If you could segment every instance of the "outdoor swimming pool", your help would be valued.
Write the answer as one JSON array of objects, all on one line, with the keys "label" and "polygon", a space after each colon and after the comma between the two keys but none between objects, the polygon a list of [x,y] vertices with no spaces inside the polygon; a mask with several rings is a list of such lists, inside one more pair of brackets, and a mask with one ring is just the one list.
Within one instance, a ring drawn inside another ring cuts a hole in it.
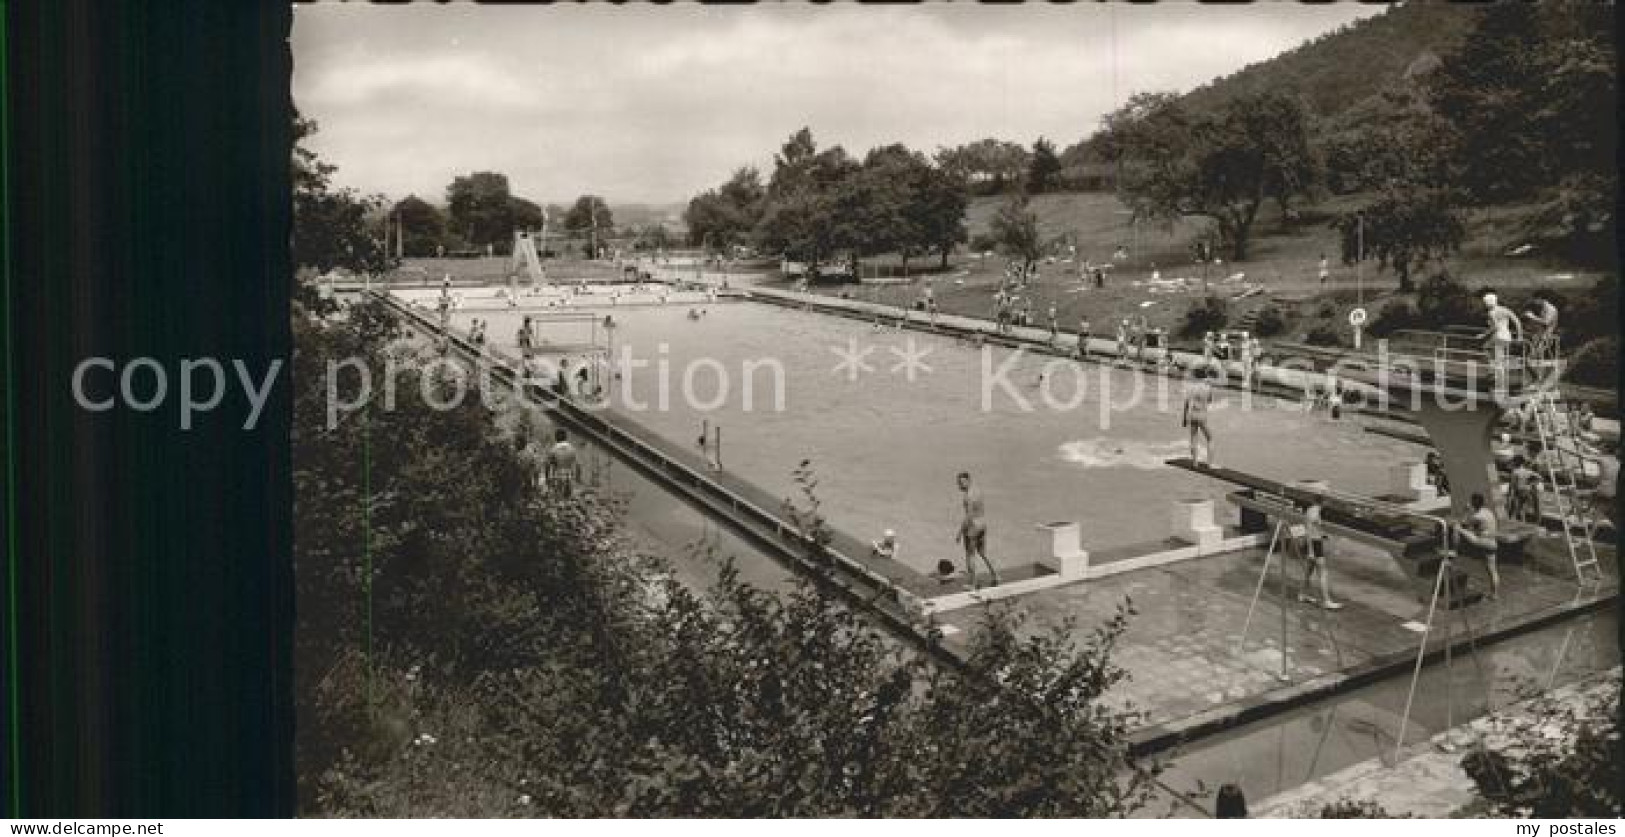
[{"label": "outdoor swimming pool", "polygon": [[[1223,498],[1229,486],[1161,464],[1186,452],[1178,381],[973,344],[952,338],[883,328],[828,315],[742,302],[712,305],[696,320],[686,305],[595,309],[614,318],[613,343],[620,364],[629,355],[634,364],[607,387],[611,406],[669,442],[695,451],[703,422],[722,430],[721,463],[726,471],[780,498],[800,495],[791,474],[802,460],[812,461],[823,514],[835,528],[866,540],[895,528],[901,544],[900,561],[925,573],[941,558],[959,558],[954,538],[961,510],[954,475],[968,470],[986,496],[990,557],[1001,566],[1031,565],[1042,553],[1037,523],[1079,521],[1084,549],[1096,550],[1157,542],[1167,537],[1175,500],[1213,498],[1222,521],[1233,517]],[[1357,423],[1305,412],[1300,404],[1261,397],[1242,410],[1240,393],[1222,391],[1212,419],[1217,463],[1286,481],[1323,478],[1341,491],[1383,494],[1389,465],[1419,456],[1414,445],[1364,432]],[[464,330],[473,316],[488,321],[488,343],[511,352],[522,314],[496,313],[454,315],[453,327]]]}]

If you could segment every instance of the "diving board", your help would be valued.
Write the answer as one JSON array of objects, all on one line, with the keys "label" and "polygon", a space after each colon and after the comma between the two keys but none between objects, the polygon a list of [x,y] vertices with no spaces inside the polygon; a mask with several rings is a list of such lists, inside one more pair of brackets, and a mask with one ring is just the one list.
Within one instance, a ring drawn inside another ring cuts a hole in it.
[{"label": "diving board", "polygon": [[1347,536],[1410,558],[1432,551],[1439,546],[1441,538],[1440,527],[1431,517],[1401,510],[1376,500],[1363,501],[1342,494],[1331,494],[1301,485],[1293,485],[1229,468],[1195,464],[1188,458],[1169,459],[1165,464],[1266,494],[1285,498],[1298,503],[1319,502],[1322,507],[1322,521],[1329,530],[1335,526]]}]

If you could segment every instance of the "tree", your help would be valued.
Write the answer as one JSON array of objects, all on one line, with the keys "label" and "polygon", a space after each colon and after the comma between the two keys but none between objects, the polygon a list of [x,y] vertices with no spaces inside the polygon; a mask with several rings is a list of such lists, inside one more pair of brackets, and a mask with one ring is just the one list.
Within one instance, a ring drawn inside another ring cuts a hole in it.
[{"label": "tree", "polygon": [[941,269],[947,269],[949,257],[956,245],[967,241],[968,235],[964,220],[968,203],[967,187],[962,177],[938,165],[929,167],[919,175],[922,180],[917,189],[915,202],[909,208],[922,241],[939,254]]},{"label": "tree", "polygon": [[782,254],[786,258],[807,262],[810,275],[816,276],[819,265],[827,262],[841,246],[851,244],[857,237],[850,222],[842,223],[835,208],[846,180],[862,169],[839,145],[818,152],[809,129],[802,128],[790,137],[775,159],[775,169],[768,184],[761,215],[753,234],[760,250]]},{"label": "tree", "polygon": [[384,200],[380,195],[363,196],[351,189],[331,189],[334,167],[323,162],[302,143],[317,130],[316,122],[301,117],[294,114],[295,140],[293,151],[293,224],[291,248],[295,268],[309,268],[319,273],[340,268],[359,274],[380,274],[392,268],[396,262],[383,246],[382,231],[371,221],[383,212]]},{"label": "tree", "polygon": [[691,199],[684,213],[690,244],[700,246],[710,242],[713,247],[730,248],[744,243],[760,219],[765,192],[756,168],[744,167],[735,171],[729,180],[716,189],[709,190]]},{"label": "tree", "polygon": [[473,247],[493,246],[498,252],[506,252],[511,243],[515,226],[513,215],[514,207],[507,176],[494,172],[477,172],[464,176],[457,176],[447,188],[447,204],[451,228]]},{"label": "tree", "polygon": [[601,197],[594,195],[585,195],[578,197],[566,214],[563,222],[565,229],[573,233],[583,233],[595,229],[602,235],[610,233],[614,227],[613,215],[607,204]]},{"label": "tree", "polygon": [[563,223],[566,230],[575,236],[586,236],[588,240],[584,247],[589,258],[597,258],[599,254],[600,242],[614,230],[613,213],[601,197],[594,195],[579,196],[564,217]]},{"label": "tree", "polygon": [[1030,270],[1041,256],[1041,247],[1036,214],[1028,209],[1030,200],[1023,192],[1010,197],[1001,207],[992,222],[993,235],[1002,250],[1009,255],[1019,257],[1023,260],[1023,270]]},{"label": "tree", "polygon": [[1380,270],[1392,269],[1398,277],[1400,290],[1411,291],[1413,272],[1431,262],[1439,261],[1458,250],[1465,236],[1465,228],[1446,190],[1398,184],[1385,191],[1379,200],[1359,210],[1340,216],[1333,224],[1341,233],[1342,263],[1353,264],[1362,259],[1376,259]]},{"label": "tree", "polygon": [[1035,141],[1027,172],[1027,190],[1033,194],[1041,194],[1055,188],[1057,178],[1062,168],[1062,164],[1057,154],[1053,143],[1041,136]]},{"label": "tree", "polygon": [[508,214],[510,229],[535,230],[540,229],[543,224],[543,213],[541,207],[532,201],[517,197],[510,197],[508,203]]},{"label": "tree", "polygon": [[1030,164],[1030,153],[1020,144],[989,138],[957,147],[941,149],[937,154],[937,163],[964,178],[966,182],[983,194],[1000,194],[1012,185],[1019,185]]},{"label": "tree", "polygon": [[1452,184],[1460,188],[1468,200],[1480,205],[1526,203],[1536,208],[1517,232],[1521,240],[1553,245],[1578,261],[1604,265],[1613,264],[1617,150],[1615,30],[1609,9],[1581,4],[1496,4],[1487,8],[1458,51],[1446,55],[1438,68],[1424,78],[1428,103],[1450,129],[1439,145],[1452,161]]},{"label": "tree", "polygon": [[1267,198],[1285,203],[1308,190],[1316,177],[1315,159],[1309,145],[1309,120],[1301,104],[1287,96],[1266,92],[1232,98],[1216,113],[1192,121],[1172,94],[1139,94],[1106,118],[1107,130],[1116,134],[1107,145],[1122,165],[1123,190],[1131,205],[1165,219],[1197,214],[1212,218],[1234,261],[1245,261],[1252,226],[1260,206]]},{"label": "tree", "polygon": [[931,167],[923,156],[899,144],[872,148],[860,168],[838,186],[832,221],[837,227],[837,246],[850,251],[854,257],[895,252],[901,256],[905,275],[911,257],[922,252],[929,246],[915,210],[920,198],[920,190]]},{"label": "tree", "polygon": [[439,247],[445,244],[446,232],[444,215],[434,206],[413,195],[396,203],[391,214],[393,219],[397,221],[401,232],[404,255],[419,257],[436,255]]}]

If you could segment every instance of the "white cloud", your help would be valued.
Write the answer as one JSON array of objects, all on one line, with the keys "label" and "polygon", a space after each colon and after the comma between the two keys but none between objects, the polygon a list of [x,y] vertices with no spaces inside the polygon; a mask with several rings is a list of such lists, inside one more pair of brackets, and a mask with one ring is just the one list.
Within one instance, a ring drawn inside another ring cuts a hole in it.
[{"label": "white cloud", "polygon": [[879,143],[900,141],[925,151],[991,135],[1028,144],[1042,134],[1064,148],[1096,129],[1100,115],[1137,89],[1187,89],[1292,46],[1371,9],[1285,6],[1266,12],[1166,4],[1156,6],[1007,9],[955,7],[758,6],[736,9],[698,7],[303,7],[295,17],[295,100],[322,128],[311,144],[339,168],[339,181],[371,191],[438,195],[454,175],[479,168],[506,172],[520,195],[558,202],[590,190],[617,200],[680,200],[721,180],[738,165],[766,166],[786,135],[806,124],[822,145],[841,144],[858,154]]},{"label": "white cloud", "polygon": [[417,56],[370,57],[365,51],[358,50],[334,62],[335,66],[310,68],[312,82],[302,95],[315,107],[341,109],[383,100],[435,101],[494,108],[525,107],[535,105],[542,91],[522,82],[511,69],[497,66],[491,59],[479,56],[442,53]]}]

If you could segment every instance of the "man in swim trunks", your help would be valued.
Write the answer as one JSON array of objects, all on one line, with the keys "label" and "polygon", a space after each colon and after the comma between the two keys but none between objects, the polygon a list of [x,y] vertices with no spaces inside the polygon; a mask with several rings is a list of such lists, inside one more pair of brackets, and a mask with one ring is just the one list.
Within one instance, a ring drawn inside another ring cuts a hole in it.
[{"label": "man in swim trunks", "polygon": [[554,431],[554,442],[545,455],[543,466],[543,476],[545,484],[553,494],[564,497],[571,497],[574,487],[580,476],[580,468],[577,452],[568,440],[568,432],[561,428]]},{"label": "man in swim trunks", "polygon": [[1616,501],[1618,484],[1620,476],[1619,451],[1617,445],[1611,455],[1603,455],[1594,460],[1597,464],[1599,472],[1596,487],[1591,494],[1592,506],[1590,518],[1587,524],[1593,537],[1599,528],[1605,526],[1617,528],[1617,508]]},{"label": "man in swim trunks", "polygon": [[1528,522],[1539,522],[1541,515],[1539,484],[1540,478],[1523,455],[1518,455],[1513,457],[1508,483],[1506,514],[1510,520]]},{"label": "man in swim trunks", "polygon": [[1303,527],[1304,557],[1306,561],[1306,570],[1298,597],[1299,601],[1314,604],[1317,600],[1307,592],[1312,579],[1318,574],[1321,597],[1319,603],[1322,608],[1331,611],[1340,610],[1344,605],[1333,600],[1329,591],[1329,574],[1327,569],[1328,539],[1322,525],[1322,506],[1316,499],[1308,503],[1304,510]]},{"label": "man in swim trunks", "polygon": [[955,538],[964,548],[966,569],[969,585],[973,590],[978,588],[974,559],[980,558],[987,569],[995,587],[1000,583],[997,572],[985,554],[987,529],[984,517],[985,511],[983,498],[980,491],[972,486],[969,472],[960,472],[957,476],[957,483],[962,496],[963,519]]},{"label": "man in swim trunks", "polygon": [[1079,319],[1077,338],[1077,356],[1083,358],[1088,356],[1088,343],[1091,333],[1091,325],[1086,315]]},{"label": "man in swim trunks", "polygon": [[1463,555],[1467,557],[1480,557],[1485,560],[1491,583],[1490,600],[1498,598],[1500,582],[1497,563],[1498,537],[1498,522],[1494,513],[1487,505],[1483,494],[1474,492],[1469,499],[1473,510],[1453,527],[1457,542]]},{"label": "man in swim trunks", "polygon": [[[1189,429],[1190,458],[1194,464],[1212,466],[1212,435],[1208,425],[1208,416],[1213,396],[1211,387],[1206,380],[1210,373],[1206,366],[1196,368],[1194,375],[1195,380],[1187,389],[1182,419],[1182,426]],[[1204,439],[1206,450],[1206,457],[1199,460],[1197,442],[1198,434]]]},{"label": "man in swim trunks", "polygon": [[1495,377],[1495,389],[1504,391],[1506,387],[1506,376],[1508,362],[1514,331],[1518,340],[1523,340],[1524,336],[1521,322],[1511,310],[1499,304],[1497,294],[1487,293],[1482,297],[1486,307],[1489,327],[1483,336],[1487,339],[1491,350]]},{"label": "man in swim trunks", "polygon": [[1526,307],[1525,318],[1529,320],[1532,328],[1535,332],[1532,342],[1532,353],[1537,360],[1555,360],[1557,356],[1557,330],[1559,311],[1544,290],[1537,291]]}]

